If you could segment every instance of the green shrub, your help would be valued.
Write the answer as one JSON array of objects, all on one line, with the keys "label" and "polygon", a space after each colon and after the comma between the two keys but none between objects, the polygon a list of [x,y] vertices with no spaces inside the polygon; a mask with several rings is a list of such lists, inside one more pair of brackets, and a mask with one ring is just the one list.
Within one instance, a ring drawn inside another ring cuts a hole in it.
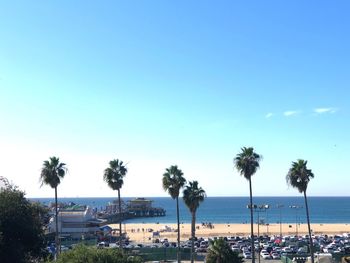
[{"label": "green shrub", "polygon": [[44,237],[42,227],[41,214],[42,210],[38,205],[30,203],[25,197],[23,192],[17,189],[16,187],[10,185],[4,189],[0,189],[0,263],[16,263],[40,261],[45,255],[45,249]]},{"label": "green shrub", "polygon": [[206,262],[209,263],[242,263],[244,262],[242,257],[238,255],[238,253],[233,252],[229,245],[223,238],[219,238],[219,239],[213,241],[210,245],[206,258]]},{"label": "green shrub", "polygon": [[127,255],[120,249],[116,248],[112,248],[98,249],[94,247],[88,247],[84,245],[78,245],[74,249],[65,252],[61,254],[58,258],[57,263],[116,263],[140,263],[142,262],[141,258],[137,257],[132,257]]}]

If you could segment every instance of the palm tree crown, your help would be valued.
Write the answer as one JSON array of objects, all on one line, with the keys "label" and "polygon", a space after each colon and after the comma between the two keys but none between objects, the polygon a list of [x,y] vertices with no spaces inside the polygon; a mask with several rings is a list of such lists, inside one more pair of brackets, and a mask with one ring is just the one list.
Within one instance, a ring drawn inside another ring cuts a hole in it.
[{"label": "palm tree crown", "polygon": [[235,166],[240,173],[242,175],[248,180],[250,179],[252,175],[254,175],[259,167],[259,163],[262,158],[262,156],[254,152],[254,148],[250,147],[249,148],[245,147],[244,147],[242,148],[241,149],[241,153],[237,154],[238,155],[234,158],[234,162]]},{"label": "palm tree crown", "polygon": [[203,202],[206,195],[205,191],[200,187],[198,187],[198,182],[196,181],[192,181],[194,182],[189,182],[189,183],[185,188],[183,192],[183,199],[186,205],[189,209],[191,213],[195,213],[199,206],[201,202]]},{"label": "palm tree crown", "polygon": [[59,162],[59,158],[55,157],[50,157],[49,160],[45,160],[42,167],[40,179],[42,184],[50,185],[52,189],[53,188],[56,188],[60,183],[61,179],[63,179],[67,171],[67,168],[65,167],[66,163],[61,163]]},{"label": "palm tree crown", "polygon": [[180,189],[185,186],[186,180],[183,176],[183,172],[175,165],[176,166],[170,166],[163,175],[162,184],[163,182],[163,189],[168,192],[170,196],[174,199],[176,199],[179,195]]},{"label": "palm tree crown", "polygon": [[123,184],[123,179],[127,172],[127,169],[125,165],[123,165],[123,162],[117,159],[113,160],[109,162],[109,167],[105,169],[104,174],[104,179],[107,183],[110,188],[114,190],[120,190]]},{"label": "palm tree crown", "polygon": [[300,159],[295,162],[292,162],[292,167],[290,168],[288,173],[286,177],[287,184],[293,187],[293,188],[297,188],[300,193],[302,193],[306,192],[309,181],[313,178],[314,178],[314,174],[313,174],[311,169],[307,169],[307,161],[305,161],[301,159]]}]

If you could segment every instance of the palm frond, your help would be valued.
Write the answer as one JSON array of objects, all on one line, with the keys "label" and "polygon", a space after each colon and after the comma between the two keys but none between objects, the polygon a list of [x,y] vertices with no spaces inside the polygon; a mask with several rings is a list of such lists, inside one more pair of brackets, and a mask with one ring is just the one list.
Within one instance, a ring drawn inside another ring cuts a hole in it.
[{"label": "palm frond", "polygon": [[68,170],[67,171],[66,165],[65,163],[61,163],[59,162],[59,158],[55,157],[50,157],[49,160],[45,160],[42,167],[40,176],[41,186],[44,184],[49,185],[53,188],[56,188],[64,177]]},{"label": "palm frond", "polygon": [[192,181],[186,186],[183,192],[183,199],[186,205],[189,209],[191,213],[195,213],[199,206],[201,202],[203,202],[206,196],[206,194],[204,190],[200,187],[198,187],[198,182],[196,181]]},{"label": "palm frond", "polygon": [[124,182],[123,179],[127,173],[127,169],[125,165],[123,165],[123,162],[117,159],[113,160],[109,162],[109,167],[104,170],[104,174],[103,176],[104,180],[112,190],[118,190],[122,188]]},{"label": "palm frond", "polygon": [[176,199],[179,195],[180,189],[185,185],[186,181],[187,180],[183,177],[183,173],[176,165],[168,167],[163,175],[162,182],[163,189],[168,192],[170,196],[174,199]]},{"label": "palm frond", "polygon": [[260,161],[262,160],[262,156],[254,152],[254,148],[250,147],[245,147],[241,148],[241,153],[237,154],[233,161],[234,165],[241,175],[245,177],[248,181],[251,177],[251,176],[255,174],[257,170],[260,166]]},{"label": "palm frond", "polygon": [[306,192],[308,185],[309,181],[313,178],[314,178],[314,173],[313,175],[312,170],[307,168],[307,161],[300,159],[299,158],[296,162],[292,162],[292,165],[287,174],[286,179],[287,184],[292,187],[297,189],[300,193]]}]

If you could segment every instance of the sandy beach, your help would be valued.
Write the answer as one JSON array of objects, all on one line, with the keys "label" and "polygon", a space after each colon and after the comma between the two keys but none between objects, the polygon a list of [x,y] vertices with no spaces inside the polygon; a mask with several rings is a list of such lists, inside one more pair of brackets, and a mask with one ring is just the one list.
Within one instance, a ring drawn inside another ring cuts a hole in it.
[{"label": "sandy beach", "polygon": [[[176,241],[177,236],[177,232],[175,231],[177,228],[176,224],[139,223],[140,224],[122,224],[123,233],[125,230],[130,239],[131,240],[137,242],[152,242],[153,236],[153,232],[159,232],[159,238],[162,239],[166,238],[170,241]],[[234,236],[237,235],[244,236],[250,234],[250,224],[213,224],[210,226],[200,224],[196,224],[196,237]],[[331,235],[337,234],[350,233],[350,224],[311,224],[311,228],[314,234],[326,234]],[[265,225],[259,225],[259,234],[263,235],[267,234],[272,235],[279,235],[280,231],[280,224],[271,224],[267,226]],[[296,224],[282,224],[282,235],[296,235]],[[187,240],[190,236],[190,224],[181,224],[180,226],[181,240]],[[308,233],[307,224],[300,224],[298,227],[298,233],[300,236]],[[110,226],[114,229],[118,229],[120,224],[111,224]],[[258,225],[254,224],[254,231],[257,236],[258,233]]]}]

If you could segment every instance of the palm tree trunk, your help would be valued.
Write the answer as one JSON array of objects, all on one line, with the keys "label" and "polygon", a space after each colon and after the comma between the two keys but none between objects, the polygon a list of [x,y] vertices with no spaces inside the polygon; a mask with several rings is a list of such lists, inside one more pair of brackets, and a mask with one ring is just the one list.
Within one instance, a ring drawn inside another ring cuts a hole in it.
[{"label": "palm tree trunk", "polygon": [[60,247],[59,241],[58,224],[58,209],[57,205],[58,207],[57,194],[57,187],[55,187],[55,231],[56,229],[55,237],[56,253],[56,259],[58,258]]},{"label": "palm tree trunk", "polygon": [[304,191],[304,197],[306,210],[307,218],[308,227],[309,237],[309,243],[311,258],[311,263],[314,263],[313,245],[313,243],[311,233],[310,221],[309,214],[308,204],[306,195],[306,191]]},{"label": "palm tree trunk", "polygon": [[121,203],[120,193],[120,189],[118,189],[118,198],[119,214],[119,246],[121,249],[122,245],[122,218]]},{"label": "palm tree trunk", "polygon": [[195,228],[196,214],[194,210],[191,214],[192,214],[191,231],[191,263],[195,262],[194,261],[194,246],[195,232]]},{"label": "palm tree trunk", "polygon": [[253,222],[253,204],[252,195],[252,191],[251,176],[249,179],[250,197],[250,212],[251,230],[251,247],[252,259],[252,263],[255,263],[255,252],[254,239]]},{"label": "palm tree trunk", "polygon": [[176,201],[177,215],[177,246],[178,244],[177,253],[177,259],[178,263],[182,262],[181,261],[180,250],[180,227],[179,210],[179,204],[178,197],[176,197]]}]

